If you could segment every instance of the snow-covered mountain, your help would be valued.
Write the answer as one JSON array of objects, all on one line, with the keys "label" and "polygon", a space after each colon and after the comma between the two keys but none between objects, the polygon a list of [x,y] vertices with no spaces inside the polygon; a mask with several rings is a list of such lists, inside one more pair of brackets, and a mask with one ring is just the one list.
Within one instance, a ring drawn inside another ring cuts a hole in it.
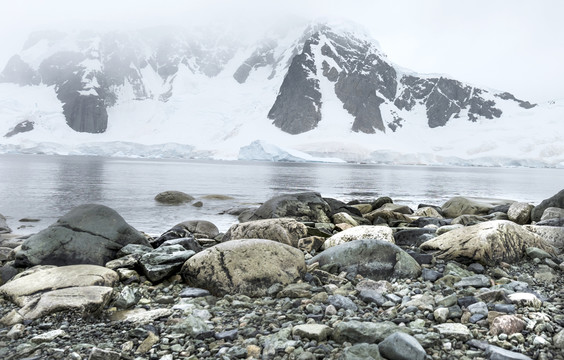
[{"label": "snow-covered mountain", "polygon": [[[12,56],[0,76],[0,151],[147,156],[238,158],[239,149],[259,140],[284,148],[304,151],[315,157],[336,157],[351,161],[406,163],[426,163],[564,166],[564,105],[560,102],[537,105],[517,98],[510,93],[472,86],[446,76],[424,75],[403,69],[389,60],[376,42],[361,29],[351,24],[314,23],[303,27],[274,32],[259,41],[248,42],[220,29],[193,29],[163,28],[124,32],[43,32],[32,34],[19,54]],[[242,159],[253,152],[243,151]]]}]

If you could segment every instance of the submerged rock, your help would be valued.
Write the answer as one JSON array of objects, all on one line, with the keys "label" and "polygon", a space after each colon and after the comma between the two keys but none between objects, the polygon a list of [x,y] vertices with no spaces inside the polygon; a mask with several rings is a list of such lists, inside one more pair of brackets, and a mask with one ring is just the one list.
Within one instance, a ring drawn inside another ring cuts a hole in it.
[{"label": "submerged rock", "polygon": [[180,191],[165,191],[156,195],[154,199],[158,202],[163,204],[170,205],[177,205],[190,202],[194,200],[192,196]]}]

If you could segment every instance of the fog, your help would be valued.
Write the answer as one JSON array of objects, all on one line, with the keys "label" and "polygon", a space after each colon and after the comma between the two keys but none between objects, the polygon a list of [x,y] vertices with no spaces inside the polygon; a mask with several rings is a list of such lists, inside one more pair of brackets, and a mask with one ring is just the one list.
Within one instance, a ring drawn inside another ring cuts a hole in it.
[{"label": "fog", "polygon": [[90,2],[67,0],[37,0],[15,1],[4,1],[0,19],[0,69],[4,66],[9,58],[20,50],[30,32],[45,29],[134,29],[164,25],[187,26],[199,25],[212,26],[227,26],[247,37],[258,37],[274,23],[293,24],[296,19],[312,21],[318,18],[343,18],[360,24],[366,28],[392,62],[415,71],[425,73],[441,73],[472,84],[512,92],[518,97],[533,101],[542,101],[564,97],[564,29],[560,18],[564,11],[564,2],[557,0],[529,1],[518,0],[506,1],[477,0],[469,1],[434,0],[402,0],[396,1],[362,0],[345,2],[336,0],[266,1],[249,0],[227,1],[162,0],[157,2],[146,0],[99,0]]}]

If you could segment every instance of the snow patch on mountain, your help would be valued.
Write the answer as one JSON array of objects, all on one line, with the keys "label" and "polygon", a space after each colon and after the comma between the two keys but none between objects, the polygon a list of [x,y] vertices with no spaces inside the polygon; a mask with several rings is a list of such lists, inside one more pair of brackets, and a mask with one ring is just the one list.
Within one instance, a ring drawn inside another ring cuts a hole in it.
[{"label": "snow patch on mountain", "polygon": [[247,146],[241,147],[239,153],[238,160],[255,161],[293,162],[314,162],[337,163],[343,163],[346,162],[338,158],[320,157],[315,157],[307,153],[292,149],[280,147],[260,140],[256,140]]}]

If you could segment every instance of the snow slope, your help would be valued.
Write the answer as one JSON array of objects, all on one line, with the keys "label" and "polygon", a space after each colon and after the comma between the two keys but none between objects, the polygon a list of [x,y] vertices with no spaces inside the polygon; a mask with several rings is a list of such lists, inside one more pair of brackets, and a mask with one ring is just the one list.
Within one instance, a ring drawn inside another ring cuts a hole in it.
[{"label": "snow slope", "polygon": [[[335,84],[319,73],[316,78],[323,95],[321,111],[323,120],[315,129],[294,136],[275,127],[267,115],[278,93],[290,61],[302,45],[297,39],[298,30],[276,39],[276,46],[270,49],[273,61],[267,65],[253,68],[245,82],[240,84],[233,75],[239,67],[257,48],[256,44],[238,48],[216,76],[209,76],[193,69],[204,65],[189,62],[179,63],[177,72],[164,80],[148,66],[141,70],[146,96],[139,97],[139,89],[128,81],[116,88],[117,100],[108,110],[108,127],[104,133],[80,133],[73,130],[66,123],[61,101],[57,97],[54,86],[39,85],[25,86],[0,82],[0,153],[21,153],[91,155],[162,158],[206,158],[231,160],[257,158],[271,160],[318,161],[322,158],[337,158],[346,161],[397,164],[564,167],[564,100],[541,104],[531,109],[524,109],[515,102],[500,102],[491,94],[484,94],[497,102],[503,112],[503,117],[494,119],[478,118],[475,123],[462,118],[451,118],[445,126],[432,128],[428,126],[423,105],[418,104],[408,111],[395,108],[389,101],[381,105],[382,113],[394,113],[403,120],[401,129],[370,134],[350,130],[354,119],[345,109],[333,90]],[[41,57],[56,50],[41,42],[23,53],[32,66],[38,66]],[[35,129],[8,137],[4,136],[25,120],[33,122]],[[320,45],[316,54],[317,67],[322,68]],[[88,64],[92,71],[101,71],[97,62]],[[158,98],[171,89],[167,102]],[[99,85],[89,77],[92,90]],[[398,77],[408,71],[400,69]],[[97,52],[96,48],[89,47],[89,52]]]}]

